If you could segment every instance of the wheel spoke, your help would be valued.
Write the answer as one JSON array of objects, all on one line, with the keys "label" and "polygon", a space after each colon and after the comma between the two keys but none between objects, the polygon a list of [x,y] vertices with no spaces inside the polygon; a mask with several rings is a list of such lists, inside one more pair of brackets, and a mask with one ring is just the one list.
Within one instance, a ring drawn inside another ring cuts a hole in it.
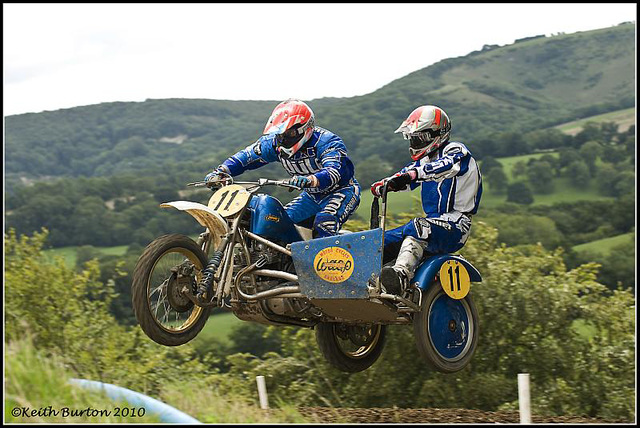
[{"label": "wheel spoke", "polygon": [[[164,289],[161,289],[159,295],[158,293],[158,298],[156,302],[155,309],[155,314],[157,320],[157,314],[161,302],[164,303],[164,299],[163,297],[164,293]],[[164,305],[163,306],[164,308]]]},{"label": "wheel spoke", "polygon": [[346,338],[342,338],[341,335],[335,332],[335,336],[341,349],[348,355],[353,358],[362,358],[370,353],[376,346],[381,328],[378,324],[365,327],[363,326],[347,326]]},{"label": "wheel spoke", "polygon": [[[197,269],[201,262],[191,253],[186,254],[178,249],[172,249],[161,256],[155,263],[149,276],[148,289],[148,300],[151,312],[157,324],[167,331],[179,331],[190,327],[198,318],[201,308],[195,307],[179,309],[173,304],[176,298],[180,299],[181,291],[174,288],[180,286],[176,281],[176,272],[184,270],[184,265],[191,265]],[[160,284],[155,286],[152,284]]]},{"label": "wheel spoke", "polygon": [[167,278],[156,288],[150,293],[150,297],[151,296],[156,292],[158,291],[162,292],[162,288],[166,286],[168,282],[168,278]]}]

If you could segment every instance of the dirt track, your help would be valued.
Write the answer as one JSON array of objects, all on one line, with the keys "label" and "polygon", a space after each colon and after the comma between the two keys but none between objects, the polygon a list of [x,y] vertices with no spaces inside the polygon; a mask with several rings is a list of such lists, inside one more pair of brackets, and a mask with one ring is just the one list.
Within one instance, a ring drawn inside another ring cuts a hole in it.
[{"label": "dirt track", "polygon": [[[305,407],[299,409],[301,414],[311,419],[326,423],[407,423],[440,424],[501,423],[520,423],[519,412],[488,412],[476,410],[456,409],[440,409],[436,408],[428,409],[373,408],[337,408]],[[532,415],[532,423],[536,424],[555,423],[583,423],[587,424],[630,423],[619,419],[614,421],[575,416],[540,416]]]}]

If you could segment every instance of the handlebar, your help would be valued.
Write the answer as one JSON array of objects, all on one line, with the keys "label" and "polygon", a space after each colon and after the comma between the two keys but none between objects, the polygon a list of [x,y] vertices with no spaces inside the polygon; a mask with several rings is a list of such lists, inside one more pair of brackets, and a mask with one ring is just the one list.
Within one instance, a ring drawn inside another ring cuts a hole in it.
[{"label": "handlebar", "polygon": [[227,184],[231,184],[252,185],[257,188],[272,185],[289,188],[295,190],[303,190],[302,188],[288,183],[288,180],[285,179],[281,180],[273,180],[262,178],[255,182],[251,181],[242,182],[244,181],[235,181],[230,177],[219,180],[201,181],[189,183],[188,182],[187,186],[199,187],[204,187],[208,185],[215,186],[221,186]]},{"label": "handlebar", "polygon": [[[381,196],[374,196],[372,201],[370,223],[370,228],[373,229],[379,227],[383,228],[383,233],[386,229],[386,214],[387,202],[388,186],[388,182],[384,182],[381,194]],[[380,212],[379,199],[382,203],[382,212]]]}]

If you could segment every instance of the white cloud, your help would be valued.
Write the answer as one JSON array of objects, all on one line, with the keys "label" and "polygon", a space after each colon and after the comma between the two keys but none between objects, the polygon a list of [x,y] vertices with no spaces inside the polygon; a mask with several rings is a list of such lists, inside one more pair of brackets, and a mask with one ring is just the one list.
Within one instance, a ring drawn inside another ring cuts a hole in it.
[{"label": "white cloud", "polygon": [[510,44],[517,38],[561,32],[568,33],[606,27],[635,19],[636,4],[364,4],[4,4],[4,114],[42,111],[112,101],[141,101],[147,98],[280,99],[293,96],[308,100],[327,96],[346,97],[369,93],[394,80],[445,58],[465,55],[487,44]]}]

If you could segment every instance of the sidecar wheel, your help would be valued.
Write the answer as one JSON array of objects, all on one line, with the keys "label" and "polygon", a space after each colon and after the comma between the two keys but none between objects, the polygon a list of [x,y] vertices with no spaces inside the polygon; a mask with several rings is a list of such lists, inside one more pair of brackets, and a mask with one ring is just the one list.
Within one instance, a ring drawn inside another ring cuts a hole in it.
[{"label": "sidecar wheel", "polygon": [[465,298],[459,300],[453,299],[444,292],[439,282],[431,285],[423,297],[421,311],[415,314],[413,324],[417,347],[420,354],[433,369],[446,373],[455,373],[468,365],[474,354],[477,345],[479,328],[477,311],[470,292]]},{"label": "sidecar wheel", "polygon": [[[160,344],[168,346],[177,346],[187,343],[202,330],[212,309],[195,306],[181,291],[184,286],[192,287],[192,293],[201,275],[201,271],[208,261],[204,251],[188,236],[177,234],[172,234],[159,237],[153,241],[145,248],[134,269],[132,287],[132,301],[135,315],[141,328],[151,339]],[[179,266],[190,271],[190,275],[177,275],[176,270]]]},{"label": "sidecar wheel", "polygon": [[316,339],[322,353],[329,363],[338,369],[345,372],[358,372],[369,368],[379,357],[384,347],[386,332],[386,326],[377,324],[369,325],[350,325],[339,323],[323,323],[316,325]]}]

